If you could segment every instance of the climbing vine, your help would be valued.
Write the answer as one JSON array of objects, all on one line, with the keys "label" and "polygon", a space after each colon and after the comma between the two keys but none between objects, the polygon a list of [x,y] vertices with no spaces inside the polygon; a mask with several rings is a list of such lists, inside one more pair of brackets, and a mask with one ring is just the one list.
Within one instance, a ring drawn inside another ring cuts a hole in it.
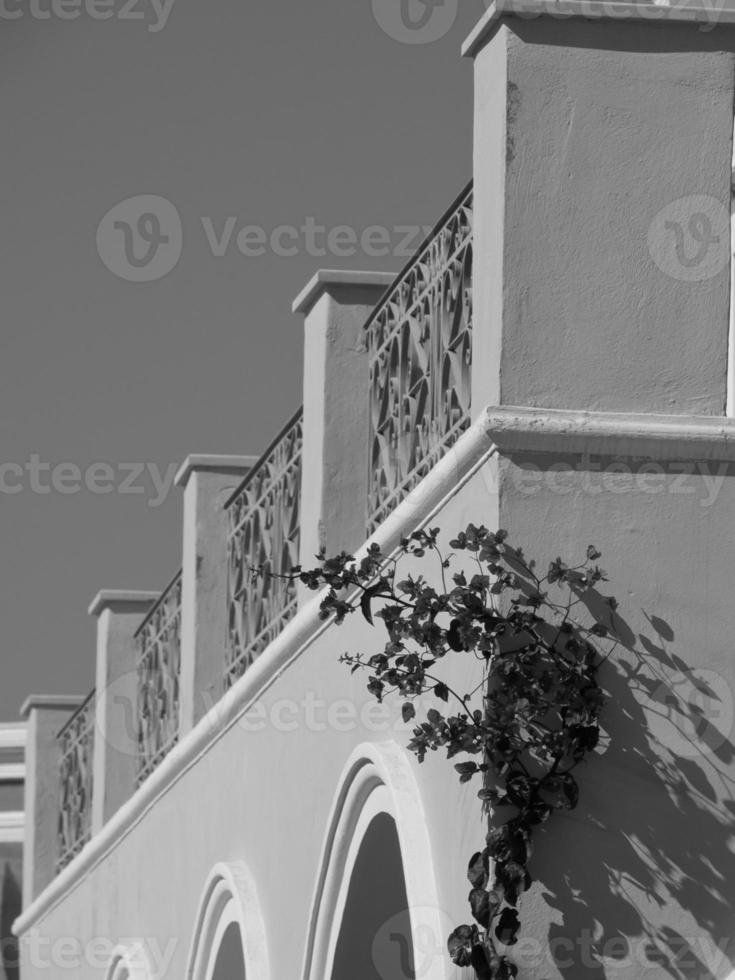
[{"label": "climbing vine", "polygon": [[[360,562],[346,552],[328,559],[322,552],[315,570],[293,569],[291,575],[313,590],[328,589],[321,603],[321,616],[342,623],[348,615],[359,611],[372,626],[379,617],[389,637],[382,651],[370,655],[346,653],[340,659],[354,671],[368,671],[367,690],[380,701],[389,694],[401,697],[404,722],[416,721],[409,747],[421,762],[429,751],[446,750],[447,758],[471,756],[453,764],[461,783],[480,780],[479,798],[491,819],[484,847],[470,857],[467,873],[471,888],[468,898],[473,922],[457,926],[448,938],[448,952],[456,965],[473,968],[478,980],[503,980],[517,976],[517,966],[497,946],[513,947],[520,931],[519,900],[532,883],[529,867],[535,830],[556,812],[577,807],[579,788],[574,771],[599,744],[599,718],[605,699],[597,680],[598,668],[615,646],[605,623],[591,621],[586,600],[606,576],[597,563],[600,553],[590,545],[581,564],[569,566],[557,557],[542,576],[521,550],[510,546],[505,531],[470,525],[449,543],[453,552],[445,555],[438,546],[439,529],[416,531],[389,557],[374,543]],[[442,675],[441,664],[449,655],[476,659],[479,679],[471,692],[455,690]],[[438,565],[441,588],[433,587],[422,574],[400,574],[401,561],[431,559]],[[415,710],[418,699],[430,693],[437,702],[421,719]],[[617,602],[610,596],[605,600],[611,616]],[[500,823],[498,812],[508,810],[508,818]]]}]

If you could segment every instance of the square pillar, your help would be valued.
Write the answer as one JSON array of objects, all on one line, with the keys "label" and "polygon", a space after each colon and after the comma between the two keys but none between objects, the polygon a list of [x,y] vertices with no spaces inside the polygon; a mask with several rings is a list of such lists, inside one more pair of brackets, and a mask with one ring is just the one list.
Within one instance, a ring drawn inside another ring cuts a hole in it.
[{"label": "square pillar", "polygon": [[135,633],[142,620],[158,597],[157,592],[105,590],[99,592],[89,607],[89,614],[97,619],[95,735],[93,757],[92,835],[96,834],[135,790],[138,752],[136,720],[138,654]]},{"label": "square pillar", "polygon": [[84,701],[83,697],[41,696],[34,695],[28,698],[21,707],[20,714],[27,723],[25,758],[26,767],[24,795],[24,810],[25,816],[23,858],[23,904],[25,909],[55,877],[58,852],[59,787],[60,744],[57,737],[65,722]]},{"label": "square pillar", "polygon": [[315,275],[293,303],[293,312],[304,314],[304,418],[303,441],[304,471],[301,500],[301,563],[306,567],[313,567],[316,555],[323,546],[329,554],[356,549],[367,537],[367,482],[370,397],[368,353],[364,333],[366,319],[396,276],[388,273],[321,271]]},{"label": "square pillar", "polygon": [[228,515],[224,505],[258,459],[254,456],[191,455],[187,458],[175,478],[175,483],[184,489],[184,517],[182,571],[181,669],[180,690],[180,729],[182,734],[191,729],[208,711],[224,692],[225,653],[227,625],[227,549]]},{"label": "square pillar", "polygon": [[722,415],[725,408],[728,336],[730,231],[729,224],[735,66],[735,29],[722,8],[676,5],[496,0],[465,44],[464,53],[474,59],[475,87],[474,152],[475,283],[473,393],[475,417],[488,405],[523,405],[547,408]]}]

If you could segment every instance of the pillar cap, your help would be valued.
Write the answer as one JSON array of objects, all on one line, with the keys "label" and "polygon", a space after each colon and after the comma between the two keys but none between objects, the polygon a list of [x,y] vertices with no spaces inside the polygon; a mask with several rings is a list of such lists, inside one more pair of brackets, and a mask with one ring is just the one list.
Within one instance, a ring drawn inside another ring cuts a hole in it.
[{"label": "pillar cap", "polygon": [[33,709],[38,708],[50,711],[55,710],[72,711],[79,707],[85,700],[86,696],[31,695],[30,695],[21,706],[20,713],[20,718],[27,719]]},{"label": "pillar cap", "polygon": [[160,598],[160,593],[151,591],[119,590],[102,590],[97,593],[89,607],[88,612],[90,616],[99,616],[107,608],[114,604],[128,604],[132,606],[149,606]]},{"label": "pillar cap", "polygon": [[498,19],[503,16],[514,16],[526,19],[534,19],[544,15],[566,20],[570,17],[580,17],[588,19],[608,19],[614,21],[682,22],[706,24],[712,27],[719,23],[735,23],[735,7],[730,0],[685,0],[681,3],[659,2],[652,0],[547,0],[494,0],[462,46],[461,52],[464,57],[473,57],[484,44]]},{"label": "pillar cap", "polygon": [[396,279],[396,274],[366,271],[336,270],[321,269],[312,277],[293,302],[291,312],[307,314],[321,296],[331,285],[344,286],[379,286],[386,290]]},{"label": "pillar cap", "polygon": [[174,478],[174,485],[185,487],[192,473],[199,471],[222,471],[236,475],[243,474],[253,467],[258,460],[258,456],[190,454],[181,465]]}]

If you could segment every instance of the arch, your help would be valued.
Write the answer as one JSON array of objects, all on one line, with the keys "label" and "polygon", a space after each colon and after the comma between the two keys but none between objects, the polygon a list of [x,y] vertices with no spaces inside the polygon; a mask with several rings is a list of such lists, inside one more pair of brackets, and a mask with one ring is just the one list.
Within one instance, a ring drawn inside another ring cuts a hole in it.
[{"label": "arch", "polygon": [[[444,947],[449,918],[440,908],[432,851],[418,785],[407,754],[395,741],[374,744],[364,743],[353,752],[342,773],[330,815],[320,859],[319,872],[312,901],[302,980],[330,980],[353,871],[366,835],[378,816],[386,813],[394,822],[403,869],[413,951],[420,950],[429,934]],[[442,952],[423,964],[421,980],[450,980],[448,957]]]},{"label": "arch", "polygon": [[106,980],[151,980],[153,973],[146,951],[142,942],[129,945],[117,945],[113,951],[106,975]]},{"label": "arch", "polygon": [[185,976],[187,980],[214,980],[221,971],[219,964],[223,948],[230,947],[230,956],[237,936],[241,947],[242,967],[246,980],[269,980],[269,965],[264,922],[258,901],[254,880],[244,862],[217,863],[210,873],[198,908]]}]

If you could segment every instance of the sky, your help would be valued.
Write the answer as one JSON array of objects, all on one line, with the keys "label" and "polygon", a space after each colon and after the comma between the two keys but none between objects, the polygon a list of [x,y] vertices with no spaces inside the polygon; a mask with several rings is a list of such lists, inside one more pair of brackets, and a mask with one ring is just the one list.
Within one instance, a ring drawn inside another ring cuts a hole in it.
[{"label": "sky", "polygon": [[[472,64],[459,56],[461,43],[485,10],[484,0],[446,0],[435,9],[417,0],[164,0],[0,0],[0,273],[2,285],[0,343],[0,720],[13,720],[28,694],[86,694],[94,685],[95,622],[86,611],[98,589],[163,589],[181,563],[181,490],[165,485],[188,453],[259,454],[301,403],[303,320],[291,313],[291,302],[318,267],[396,271],[406,262],[403,225],[419,230],[437,219],[471,176]],[[397,14],[402,1],[415,27],[407,29]],[[386,230],[366,239],[370,225]]]}]

